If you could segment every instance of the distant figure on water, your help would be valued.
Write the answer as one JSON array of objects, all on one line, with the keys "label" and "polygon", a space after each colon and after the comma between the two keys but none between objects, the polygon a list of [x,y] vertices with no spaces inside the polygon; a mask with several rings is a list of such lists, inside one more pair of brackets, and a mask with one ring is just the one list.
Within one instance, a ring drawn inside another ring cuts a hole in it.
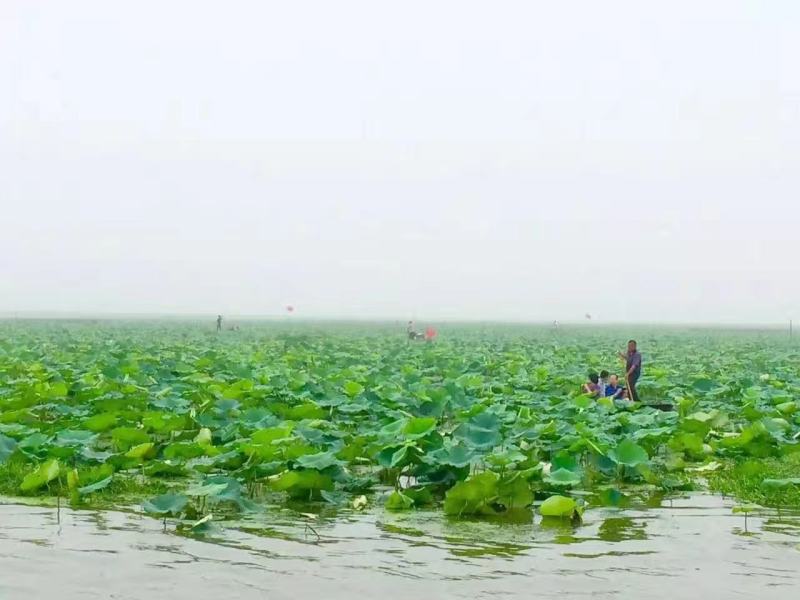
[{"label": "distant figure on water", "polygon": [[222,315],[218,315],[216,321],[216,331],[221,333],[222,329],[222,323],[223,319]]},{"label": "distant figure on water", "polygon": [[416,331],[413,321],[409,321],[407,325],[407,336],[410,341],[418,341],[426,339],[426,335],[420,332]]},{"label": "distant figure on water", "polygon": [[639,402],[639,397],[636,389],[636,385],[641,374],[642,366],[642,356],[637,347],[637,342],[631,339],[628,343],[627,354],[619,353],[620,358],[625,361],[626,379],[628,386],[628,397],[635,402]]}]

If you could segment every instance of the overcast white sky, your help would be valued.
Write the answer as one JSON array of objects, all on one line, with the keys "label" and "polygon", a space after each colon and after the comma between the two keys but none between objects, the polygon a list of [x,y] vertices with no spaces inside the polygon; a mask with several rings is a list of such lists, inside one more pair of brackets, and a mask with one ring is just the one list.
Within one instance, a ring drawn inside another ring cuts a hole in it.
[{"label": "overcast white sky", "polygon": [[276,314],[289,302],[304,316],[577,320],[589,311],[597,320],[779,322],[800,313],[800,3],[795,0],[547,1],[404,0],[179,1],[3,0],[0,8],[0,312],[37,311]]}]

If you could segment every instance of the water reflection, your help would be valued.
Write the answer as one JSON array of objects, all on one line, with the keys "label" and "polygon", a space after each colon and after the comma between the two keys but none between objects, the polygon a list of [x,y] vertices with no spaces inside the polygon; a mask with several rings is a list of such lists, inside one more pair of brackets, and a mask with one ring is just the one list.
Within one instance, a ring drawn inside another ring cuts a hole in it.
[{"label": "water reflection", "polygon": [[541,541],[546,541],[552,543],[561,545],[578,543],[583,540],[576,535],[579,528],[578,524],[569,519],[545,518],[538,523],[538,529]]},{"label": "water reflection", "polygon": [[609,542],[620,542],[630,540],[647,540],[646,527],[646,521],[638,522],[631,518],[621,517],[612,517],[604,520],[599,529],[598,534],[599,539]]}]

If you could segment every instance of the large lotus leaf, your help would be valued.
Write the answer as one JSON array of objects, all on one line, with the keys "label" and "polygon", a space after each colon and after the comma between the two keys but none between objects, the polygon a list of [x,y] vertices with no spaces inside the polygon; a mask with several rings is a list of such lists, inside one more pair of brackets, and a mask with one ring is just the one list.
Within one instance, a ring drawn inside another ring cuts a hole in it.
[{"label": "large lotus leaf", "polygon": [[694,433],[682,432],[675,435],[668,443],[669,447],[677,452],[685,452],[689,457],[699,458],[704,454],[704,445],[702,437]]},{"label": "large lotus leaf", "polygon": [[609,453],[609,457],[618,464],[630,467],[634,467],[645,464],[650,460],[646,450],[631,440],[625,439],[617,447]]},{"label": "large lotus leaf", "polygon": [[144,473],[148,476],[152,477],[154,476],[173,477],[182,476],[187,473],[187,469],[183,464],[161,461],[150,461],[143,468]]},{"label": "large lotus leaf", "polygon": [[187,400],[183,398],[175,396],[165,396],[167,397],[157,398],[151,402],[152,405],[170,412],[174,414],[183,414],[188,413],[191,409],[191,403]]},{"label": "large lotus leaf", "polygon": [[218,500],[223,500],[232,501],[238,503],[242,509],[249,507],[249,503],[246,503],[243,497],[243,488],[241,483],[234,478],[221,475],[207,477],[203,483],[210,485],[226,486],[218,490],[215,495]]},{"label": "large lotus leaf", "polygon": [[694,389],[700,392],[709,392],[716,387],[716,383],[710,379],[704,378],[700,378],[693,381],[692,386]]},{"label": "large lotus leaf", "polygon": [[143,502],[142,506],[145,512],[158,516],[175,515],[179,514],[184,508],[188,502],[186,495],[169,493],[158,496],[147,501]]},{"label": "large lotus leaf", "polygon": [[379,439],[396,441],[401,435],[408,421],[403,419],[398,419],[385,424],[378,432]]},{"label": "large lotus leaf", "polygon": [[298,465],[304,468],[314,469],[321,471],[333,466],[343,464],[336,457],[334,452],[330,451],[313,454],[307,454],[299,457],[296,461]]},{"label": "large lotus leaf", "polygon": [[52,440],[50,436],[37,432],[30,435],[22,439],[18,444],[19,450],[29,455],[39,455],[46,452]]},{"label": "large lotus leaf", "polygon": [[174,431],[183,430],[190,426],[186,416],[167,412],[150,412],[143,415],[142,419],[142,423],[145,429],[160,434],[168,434]]},{"label": "large lotus leaf", "polygon": [[216,401],[214,404],[213,412],[221,416],[228,415],[234,412],[239,408],[240,404],[236,399],[230,398],[224,398]]},{"label": "large lotus leaf", "polygon": [[163,450],[163,456],[167,459],[187,459],[196,458],[205,455],[206,449],[200,445],[194,442],[178,442],[167,445]]},{"label": "large lotus leaf", "polygon": [[429,464],[450,466],[458,468],[462,468],[467,466],[477,459],[478,455],[471,449],[462,444],[453,444],[438,449],[425,455],[424,460]]},{"label": "large lotus leaf", "polygon": [[553,455],[551,462],[551,470],[554,471],[561,469],[576,472],[580,470],[578,459],[578,456],[569,452],[563,451]]},{"label": "large lotus leaf", "polygon": [[474,476],[467,480],[457,484],[446,493],[444,505],[445,514],[454,516],[467,515],[483,515],[496,514],[492,504],[496,499],[498,479],[497,475],[491,472],[486,472]]},{"label": "large lotus leaf", "polygon": [[17,442],[12,438],[6,436],[0,433],[0,464],[4,463],[15,450],[17,446]]},{"label": "large lotus leaf", "polygon": [[115,455],[111,452],[103,451],[97,451],[91,448],[86,447],[81,450],[80,455],[84,460],[90,461],[94,461],[98,462],[103,463],[110,459],[110,458]]},{"label": "large lotus leaf", "polygon": [[414,505],[414,500],[408,496],[400,492],[394,491],[387,499],[384,506],[387,510],[394,511],[403,511],[412,509]]},{"label": "large lotus leaf", "polygon": [[347,381],[343,387],[345,393],[352,398],[362,393],[365,388],[360,383],[353,381]]},{"label": "large lotus leaf", "polygon": [[791,424],[786,419],[780,418],[765,418],[761,421],[768,433],[774,438],[780,441],[784,439],[786,433],[790,432],[792,428]]},{"label": "large lotus leaf", "polygon": [[515,446],[508,446],[502,448],[499,450],[485,456],[486,463],[493,466],[498,471],[502,470],[515,463],[521,463],[527,460],[528,456],[524,454]]},{"label": "large lotus leaf", "polygon": [[408,444],[386,446],[379,451],[376,456],[376,460],[379,465],[385,468],[394,468],[403,467],[419,459],[421,452],[412,442]]},{"label": "large lotus leaf", "polygon": [[641,412],[628,415],[622,415],[620,418],[621,421],[636,428],[643,428],[652,427],[656,421],[656,415],[651,412]]},{"label": "large lotus leaf", "polygon": [[156,453],[154,443],[150,442],[140,444],[129,449],[124,455],[127,458],[143,460],[154,457]]},{"label": "large lotus leaf", "polygon": [[577,507],[577,503],[574,499],[558,495],[547,498],[539,508],[540,514],[544,517],[554,517],[558,518],[571,517],[574,513]]},{"label": "large lotus leaf", "polygon": [[430,417],[416,417],[409,420],[403,429],[404,436],[408,439],[418,439],[426,436],[436,428],[437,419]]},{"label": "large lotus leaf", "polygon": [[798,409],[798,404],[793,401],[789,401],[776,405],[776,409],[784,416],[790,416],[794,414]]},{"label": "large lotus leaf", "polygon": [[253,443],[267,445],[290,437],[292,430],[292,425],[285,425],[287,426],[276,427],[259,430],[255,432],[250,436]]},{"label": "large lotus leaf", "polygon": [[239,418],[240,423],[250,430],[265,429],[269,428],[278,424],[278,419],[268,410],[264,408],[259,407],[255,408],[249,408],[243,411]]},{"label": "large lotus leaf", "polygon": [[288,471],[283,474],[272,482],[272,487],[277,491],[285,491],[291,496],[296,498],[311,497],[319,497],[319,492],[322,490],[332,491],[334,487],[332,479],[316,470],[303,470],[301,471]]},{"label": "large lotus leaf", "polygon": [[60,472],[60,465],[58,460],[52,459],[39,465],[30,473],[25,476],[22,481],[19,489],[24,492],[30,492],[39,489],[58,477]]},{"label": "large lotus leaf", "polygon": [[341,507],[347,504],[350,495],[346,492],[342,491],[328,491],[322,490],[320,493],[321,498],[327,503],[339,507]]},{"label": "large lotus leaf", "polygon": [[582,480],[580,475],[576,472],[561,468],[555,471],[551,471],[544,479],[545,482],[551,485],[557,486],[572,487],[580,484]]},{"label": "large lotus leaf", "polygon": [[347,415],[353,415],[364,412],[370,412],[370,405],[362,395],[359,398],[345,404],[343,404],[337,408],[337,412]]},{"label": "large lotus leaf", "polygon": [[116,449],[120,452],[126,452],[133,447],[151,441],[148,435],[142,430],[129,427],[120,427],[111,431],[111,435]]},{"label": "large lotus leaf", "polygon": [[533,501],[533,493],[529,484],[522,475],[517,474],[503,478],[498,482],[497,491],[497,502],[506,508],[506,510],[512,510],[524,508],[530,505]]},{"label": "large lotus leaf", "polygon": [[117,422],[117,417],[116,413],[107,412],[94,415],[86,419],[82,424],[87,430],[94,432],[102,432],[113,428]]},{"label": "large lotus leaf", "polygon": [[302,405],[290,408],[287,414],[287,419],[295,421],[321,419],[323,418],[329,413],[315,403],[307,403]]},{"label": "large lotus leaf", "polygon": [[478,450],[489,450],[500,444],[502,439],[499,420],[494,415],[490,415],[484,412],[474,417],[470,421],[459,426],[455,432],[455,436],[459,438],[466,444]]},{"label": "large lotus leaf", "polygon": [[[640,429],[633,432],[631,439],[636,442],[647,439],[653,440],[654,439],[660,439],[665,438],[675,430],[671,427],[660,427],[654,428]],[[686,434],[690,436],[694,434]]]},{"label": "large lotus leaf", "polygon": [[326,397],[315,400],[319,406],[326,407],[336,407],[348,402],[347,397],[338,393],[334,393],[326,396]]},{"label": "large lotus leaf", "polygon": [[424,506],[432,504],[434,502],[434,498],[429,488],[425,487],[414,487],[403,489],[402,494],[413,500],[415,507]]},{"label": "large lotus leaf", "polygon": [[189,487],[184,492],[186,496],[193,497],[215,497],[219,494],[225,491],[228,487],[226,483],[199,483]]},{"label": "large lotus leaf", "polygon": [[697,434],[703,438],[711,428],[713,418],[710,414],[703,412],[697,412],[686,417],[681,423],[681,428],[686,431]]},{"label": "large lotus leaf", "polygon": [[78,492],[81,496],[85,496],[95,492],[103,490],[111,484],[113,480],[113,476],[109,476],[96,482],[95,483],[78,488]]}]

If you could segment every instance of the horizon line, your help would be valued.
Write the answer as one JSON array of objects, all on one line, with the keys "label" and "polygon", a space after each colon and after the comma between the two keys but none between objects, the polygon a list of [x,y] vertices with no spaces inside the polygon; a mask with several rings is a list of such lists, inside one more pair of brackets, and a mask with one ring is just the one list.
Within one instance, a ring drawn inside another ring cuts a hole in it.
[{"label": "horizon line", "polygon": [[[669,320],[658,321],[644,320],[559,319],[491,318],[470,317],[414,318],[391,316],[358,317],[325,315],[315,315],[303,316],[295,314],[263,313],[235,313],[222,316],[226,321],[237,320],[291,321],[310,322],[401,322],[414,321],[455,324],[508,324],[551,325],[556,321],[559,325],[578,326],[612,326],[627,325],[656,326],[745,327],[786,328],[793,320],[788,318],[782,321],[691,321]],[[92,312],[70,311],[0,311],[0,321],[27,320],[175,320],[214,320],[219,313],[178,312]]]}]

